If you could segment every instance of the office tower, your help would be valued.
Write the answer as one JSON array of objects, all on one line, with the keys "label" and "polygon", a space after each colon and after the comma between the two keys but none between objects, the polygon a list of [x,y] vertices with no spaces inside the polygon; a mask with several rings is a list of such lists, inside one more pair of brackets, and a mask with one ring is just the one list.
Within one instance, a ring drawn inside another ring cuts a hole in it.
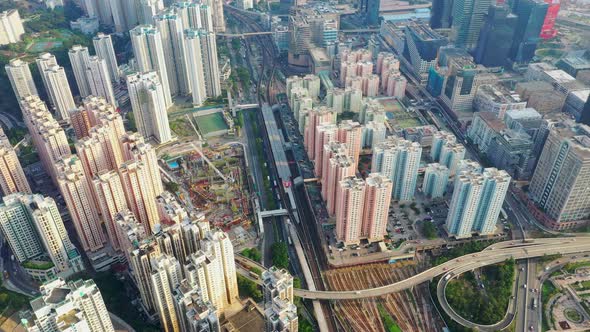
[{"label": "office tower", "polygon": [[138,130],[140,134],[147,138],[154,138],[160,145],[169,142],[172,138],[167,115],[167,110],[165,93],[164,88],[156,72],[149,72],[147,73],[131,75],[127,77],[127,84],[133,112]]},{"label": "office tower", "polygon": [[92,180],[93,188],[96,198],[96,204],[104,222],[110,244],[114,250],[118,250],[122,247],[119,242],[119,237],[117,233],[116,216],[122,211],[128,211],[128,207],[120,178],[116,171],[106,171],[100,173]]},{"label": "office tower", "polygon": [[152,271],[151,276],[152,292],[161,324],[162,330],[166,332],[180,332],[179,318],[174,309],[174,304],[173,291],[180,282],[182,278],[182,273],[180,264],[176,258],[164,254],[152,260]]},{"label": "office tower", "polygon": [[202,291],[197,285],[189,283],[187,279],[183,279],[173,292],[176,315],[178,318],[181,331],[216,332],[220,331],[219,322],[216,308],[210,302],[203,300]]},{"label": "office tower", "polygon": [[[222,297],[224,298],[224,307],[234,304],[239,298],[235,264],[233,246],[229,237],[228,234],[220,230],[206,232],[201,245],[204,250],[212,253],[219,261],[221,266],[222,274],[219,278],[221,278],[224,284],[224,293]],[[220,310],[222,309],[216,306]]]},{"label": "office tower", "polygon": [[136,133],[126,133],[121,140],[121,144],[123,151],[124,160],[128,161],[131,160],[138,162],[142,162],[147,168],[154,197],[160,196],[164,191],[158,164],[156,153],[152,145],[145,142],[142,136]]},{"label": "office tower", "polygon": [[104,60],[106,62],[109,72],[109,76],[112,81],[119,81],[119,70],[116,55],[114,51],[112,40],[111,36],[103,33],[98,33],[93,39],[93,43],[96,54],[99,58]]},{"label": "office tower", "polygon": [[497,82],[497,78],[492,74],[488,73],[486,67],[478,67],[473,61],[472,57],[468,55],[459,55],[450,57],[447,64],[447,71],[443,85],[443,90],[440,97],[443,103],[454,112],[469,111],[473,109],[473,101],[478,87],[484,84],[493,84]]},{"label": "office tower", "polygon": [[433,29],[438,29],[442,28],[446,29],[451,27],[452,20],[453,4],[453,0],[434,0],[432,4],[431,16],[430,21],[430,27]]},{"label": "office tower", "polygon": [[71,155],[71,153],[68,141],[64,131],[61,127],[48,111],[44,102],[40,100],[37,95],[24,98],[21,102],[21,108],[23,115],[23,119],[28,129],[37,152],[45,170],[49,174],[53,181],[57,184],[57,179],[55,171],[54,164],[63,157]]},{"label": "office tower", "polygon": [[138,15],[139,23],[143,25],[154,25],[154,17],[161,11],[165,8],[163,0],[139,0],[139,10]]},{"label": "office tower", "polygon": [[378,26],[379,24],[380,1],[364,0],[360,0],[360,12],[364,14],[366,21],[369,26]]},{"label": "office tower", "polygon": [[73,221],[77,234],[84,251],[90,251],[94,252],[102,248],[106,239],[101,227],[101,222],[98,216],[98,211],[93,198],[93,193],[89,185],[89,180],[86,176],[81,162],[76,155],[64,158],[55,165],[58,176],[58,185]]},{"label": "office tower", "polygon": [[590,212],[590,202],[588,192],[588,178],[585,174],[590,168],[590,160],[588,150],[590,138],[590,127],[580,124],[575,124],[567,121],[563,121],[550,128],[530,184],[529,192],[532,199],[545,215],[542,219],[545,225],[553,229],[560,230],[573,228],[584,222]]},{"label": "office tower", "polygon": [[518,19],[512,45],[509,53],[509,57],[512,62],[516,64],[525,64],[531,61],[534,56],[543,24],[548,8],[548,4],[538,0],[520,0],[515,3],[515,7],[513,13],[518,16]]},{"label": "office tower", "polygon": [[436,162],[440,161],[440,156],[442,149],[443,145],[450,143],[454,143],[458,140],[456,136],[446,131],[442,130],[434,133],[432,137],[432,146],[430,149],[430,157],[432,161]]},{"label": "office tower", "polygon": [[32,77],[28,63],[19,59],[11,59],[8,64],[5,65],[5,69],[7,73],[9,79],[15,95],[16,99],[19,100],[25,97],[38,94],[35,84]]},{"label": "office tower", "polygon": [[78,280],[66,283],[64,279],[60,278],[44,284],[40,287],[41,296],[35,299],[30,302],[33,309],[34,319],[32,322],[27,322],[27,330],[40,332],[51,331],[77,331],[100,332],[115,332],[113,325],[99,289],[92,279],[86,280]]},{"label": "office tower", "polygon": [[[38,248],[42,248],[41,256],[46,254],[54,265],[55,274],[67,276],[84,269],[82,259],[76,248],[71,242],[65,228],[55,201],[51,198],[40,195],[27,195],[19,193],[4,197],[4,205],[0,216],[3,232],[17,258],[25,260],[38,258]],[[31,232],[31,223],[35,229],[36,237]]]},{"label": "office tower", "polygon": [[208,31],[200,30],[201,50],[201,54],[203,62],[203,67],[207,97],[214,98],[221,95],[221,88],[219,68],[216,39],[215,33]]},{"label": "office tower", "polygon": [[152,266],[151,261],[162,255],[161,254],[159,246],[153,241],[140,241],[139,245],[135,244],[134,249],[130,252],[129,257],[130,275],[132,276],[139,291],[142,305],[147,312],[152,313],[158,309],[154,299],[151,278]]},{"label": "office tower", "polygon": [[454,143],[448,142],[442,146],[440,156],[439,163],[444,166],[448,168],[450,175],[455,175],[457,168],[458,162],[463,159],[464,159],[466,151],[465,147],[459,143]]},{"label": "office tower", "polygon": [[30,194],[32,192],[22,168],[15,151],[4,132],[0,127],[0,187],[4,196],[18,192]]},{"label": "office tower", "polygon": [[161,39],[166,65],[167,72],[170,86],[170,91],[172,95],[181,95],[185,96],[189,94],[191,90],[190,84],[188,78],[187,67],[187,63],[195,60],[191,59],[185,59],[185,48],[183,28],[183,24],[180,16],[175,13],[171,8],[155,16],[154,17],[155,25],[160,33]]},{"label": "office tower", "polygon": [[354,168],[357,169],[358,165],[361,147],[362,139],[362,126],[357,122],[350,120],[344,120],[339,125],[338,132],[338,136],[337,140],[347,145],[348,151],[348,155],[352,157],[354,162]]},{"label": "office tower", "polygon": [[[327,206],[327,211],[331,217],[336,212],[338,189],[338,185],[345,177],[354,176],[356,172],[356,168],[354,166],[354,160],[346,153],[338,153],[324,162],[327,163],[327,172],[325,173],[325,180],[322,181],[322,193]],[[324,186],[327,188],[324,190]]]},{"label": "office tower", "polygon": [[291,302],[278,298],[274,298],[271,303],[271,306],[265,310],[266,324],[265,322],[265,332],[284,331],[298,331],[298,323],[297,306]]},{"label": "office tower", "polygon": [[381,241],[387,233],[386,230],[392,193],[393,185],[390,179],[378,173],[371,173],[366,179],[365,198],[363,212],[363,219],[361,235],[363,238],[367,238],[369,242],[374,242]]},{"label": "office tower", "polygon": [[117,105],[112,85],[111,80],[106,61],[96,56],[91,56],[88,60],[88,66],[86,69],[86,75],[88,79],[88,83],[91,95],[98,97],[104,97],[110,104]]},{"label": "office tower", "polygon": [[205,2],[212,10],[212,20],[214,32],[221,33],[225,32],[226,27],[225,25],[225,21],[223,9],[223,0],[206,0]]},{"label": "office tower", "polygon": [[89,81],[89,77],[87,75],[87,69],[89,66],[89,53],[88,48],[80,45],[75,45],[69,50],[68,54],[72,68],[78,88],[80,96],[84,98],[88,96],[92,93],[90,89]]},{"label": "office tower", "polygon": [[362,234],[362,229],[365,198],[365,183],[362,179],[352,176],[342,178],[337,187],[336,202],[335,206],[336,224],[336,238],[345,245],[358,244]]},{"label": "office tower", "polygon": [[590,94],[585,103],[578,122],[579,122],[586,125],[590,125]]},{"label": "office tower", "polygon": [[207,93],[205,79],[205,73],[202,49],[201,30],[186,29],[184,33],[185,53],[184,58],[187,59],[186,65],[187,69],[188,79],[192,95],[192,101],[193,105],[202,105],[207,98]]},{"label": "office tower", "polygon": [[448,40],[440,34],[430,28],[425,24],[415,22],[404,27],[405,42],[404,55],[410,63],[413,76],[421,80],[426,80],[429,68],[435,64],[439,48],[448,44]]},{"label": "office tower", "polygon": [[393,136],[390,136],[384,141],[376,145],[373,149],[372,167],[371,172],[378,173],[390,179],[393,183],[393,199],[401,201],[406,201],[411,200],[414,196],[417,181],[418,171],[422,150],[421,144],[413,142]]},{"label": "office tower", "polygon": [[68,120],[70,112],[76,109],[76,106],[72,95],[64,68],[59,66],[52,66],[44,71],[42,74],[45,78],[46,84],[46,89],[52,103],[60,120]]},{"label": "office tower", "polygon": [[472,229],[480,235],[494,234],[496,230],[496,225],[506,194],[508,190],[511,178],[509,174],[505,171],[494,168],[486,168],[483,172],[483,176],[484,180],[475,220]]},{"label": "office tower", "polygon": [[336,114],[333,109],[325,106],[321,106],[312,109],[308,114],[307,123],[304,133],[305,133],[304,140],[304,145],[308,155],[311,160],[315,160],[320,152],[315,150],[315,146],[318,129],[319,125],[336,124]]},{"label": "office tower", "polygon": [[119,173],[127,201],[127,205],[137,218],[143,225],[146,232],[156,232],[156,225],[160,223],[153,189],[149,180],[149,170],[143,162],[128,161],[123,163],[119,169]]},{"label": "office tower", "polygon": [[424,195],[433,199],[443,197],[446,191],[447,186],[450,174],[449,169],[445,166],[437,163],[427,164],[425,171],[422,189]]},{"label": "office tower", "polygon": [[484,20],[484,16],[488,11],[491,4],[491,0],[455,0],[453,3],[453,8],[451,34],[451,39],[457,47],[472,49],[476,45],[481,28]]},{"label": "office tower", "polygon": [[503,66],[506,64],[511,46],[511,42],[514,35],[518,18],[516,15],[512,14],[507,5],[492,5],[485,16],[484,21],[474,53],[474,59],[476,63],[481,64],[487,67],[494,67]]},{"label": "office tower", "polygon": [[[130,30],[130,35],[134,53],[137,63],[137,67],[141,73],[147,73],[146,75],[154,75],[147,72],[155,72],[159,80],[161,86],[165,110],[172,104],[171,92],[162,41],[160,31],[153,26],[147,25],[142,25]],[[141,77],[142,74],[138,74],[134,77]],[[129,76],[127,79],[129,85]]]},{"label": "office tower", "polygon": [[543,25],[541,29],[540,37],[543,39],[549,39],[554,38],[557,34],[557,30],[555,27],[555,22],[557,18],[560,7],[560,0],[544,0],[548,5],[547,13],[544,20]]},{"label": "office tower", "polygon": [[453,193],[446,221],[446,228],[450,236],[461,238],[470,237],[473,227],[479,205],[484,179],[481,173],[468,172],[461,172],[457,177],[455,181]]},{"label": "office tower", "polygon": [[269,307],[273,299],[277,297],[283,300],[287,300],[288,302],[292,303],[294,299],[293,290],[293,276],[285,269],[280,269],[274,266],[273,265],[270,269],[263,271],[261,276],[262,282],[262,288],[265,308]]},{"label": "office tower", "polygon": [[0,13],[0,45],[5,45],[20,42],[21,40],[21,36],[25,33],[21,18],[17,9],[11,9]]}]

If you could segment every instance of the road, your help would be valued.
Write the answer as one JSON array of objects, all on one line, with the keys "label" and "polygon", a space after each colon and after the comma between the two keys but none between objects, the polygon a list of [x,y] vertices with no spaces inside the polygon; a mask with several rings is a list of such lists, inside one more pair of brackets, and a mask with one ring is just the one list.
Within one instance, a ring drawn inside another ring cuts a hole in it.
[{"label": "road", "polygon": [[3,238],[0,241],[0,251],[1,255],[0,260],[0,270],[8,272],[8,277],[4,284],[8,289],[22,293],[30,296],[38,294],[38,285],[24,270],[20,265],[17,260],[11,260],[12,252],[8,244],[6,244]]},{"label": "road", "polygon": [[585,252],[590,250],[590,237],[579,237],[575,238],[547,238],[531,239],[524,243],[512,241],[506,241],[494,244],[487,248],[482,252],[463,256],[429,269],[404,280],[388,285],[375,288],[353,291],[343,291],[337,292],[323,291],[295,290],[295,295],[309,299],[332,300],[340,300],[368,298],[401,291],[433,279],[438,276],[457,271],[461,271],[467,267],[473,269],[502,262],[508,259],[521,259],[539,257],[556,254],[572,254]]}]

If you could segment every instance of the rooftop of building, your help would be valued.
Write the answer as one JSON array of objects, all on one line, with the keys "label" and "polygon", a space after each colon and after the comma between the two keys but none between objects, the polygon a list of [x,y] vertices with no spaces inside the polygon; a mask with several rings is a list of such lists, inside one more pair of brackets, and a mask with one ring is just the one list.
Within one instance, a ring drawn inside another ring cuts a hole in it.
[{"label": "rooftop of building", "polygon": [[533,108],[528,107],[521,110],[509,110],[505,113],[511,118],[515,120],[521,119],[538,118],[542,118],[541,114],[538,112]]},{"label": "rooftop of building", "polygon": [[477,93],[482,94],[488,97],[497,103],[517,103],[522,102],[519,95],[514,92],[509,91],[501,85],[484,84],[478,87]]},{"label": "rooftop of building", "polygon": [[557,70],[551,70],[545,71],[545,74],[551,78],[554,82],[559,83],[564,83],[572,81],[576,81],[574,80],[576,79],[564,71],[559,69],[555,69]]},{"label": "rooftop of building", "polygon": [[265,331],[265,322],[264,315],[252,300],[248,300],[244,306],[239,312],[232,316],[226,319],[226,322],[222,325],[221,331],[243,332],[258,331]]},{"label": "rooftop of building", "polygon": [[578,51],[573,51],[569,53],[564,57],[559,60],[559,61],[567,64],[574,68],[590,68],[590,52],[587,50],[576,50]]},{"label": "rooftop of building", "polygon": [[582,90],[578,90],[570,92],[569,96],[572,96],[581,100],[585,102],[590,96],[590,89],[584,89]]},{"label": "rooftop of building", "polygon": [[419,37],[424,41],[436,40],[445,39],[441,34],[430,28],[428,24],[421,22],[413,20],[409,25],[408,23],[408,28],[410,29]]},{"label": "rooftop of building", "polygon": [[503,121],[496,116],[496,113],[492,112],[479,112],[475,114],[477,115],[476,116],[482,119],[487,125],[489,127],[493,130],[497,132],[499,132],[507,128]]}]

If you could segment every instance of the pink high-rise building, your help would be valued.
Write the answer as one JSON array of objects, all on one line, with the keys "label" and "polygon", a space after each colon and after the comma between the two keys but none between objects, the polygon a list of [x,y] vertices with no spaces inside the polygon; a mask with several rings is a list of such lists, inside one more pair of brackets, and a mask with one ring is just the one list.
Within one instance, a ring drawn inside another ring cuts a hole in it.
[{"label": "pink high-rise building", "polygon": [[316,127],[315,145],[314,172],[316,176],[320,177],[322,173],[323,164],[324,148],[325,145],[337,140],[338,126],[334,124],[322,124]]},{"label": "pink high-rise building", "polygon": [[97,205],[104,221],[111,246],[116,250],[119,250],[121,246],[119,242],[119,238],[117,232],[117,227],[115,219],[117,214],[122,211],[126,211],[128,208],[122,184],[119,175],[116,171],[109,171],[98,174],[93,181],[93,185],[97,200]]},{"label": "pink high-rise building", "polygon": [[386,92],[387,96],[394,97],[401,99],[405,95],[406,85],[407,87],[407,82],[406,78],[402,76],[398,73],[391,73],[389,77]]},{"label": "pink high-rise building", "polygon": [[81,163],[77,156],[73,155],[62,159],[55,164],[58,186],[65,201],[82,246],[85,251],[96,251],[102,248],[106,240],[105,236],[102,230],[97,208],[93,199],[93,194]]},{"label": "pink high-rise building", "polygon": [[[330,159],[337,155],[343,155],[347,154],[347,146],[344,144],[336,141],[332,141],[324,145],[323,150],[321,168],[320,175],[317,175],[322,177],[322,197],[326,201],[328,187],[327,184],[330,165]],[[319,165],[316,160],[316,169]]]},{"label": "pink high-rise building", "polygon": [[155,227],[159,222],[159,217],[156,202],[156,198],[150,177],[149,169],[143,162],[129,161],[123,163],[119,169],[119,173],[123,187],[128,206],[138,220],[143,225],[147,232],[155,232]]},{"label": "pink high-rise building", "polygon": [[153,190],[154,197],[161,195],[164,190],[163,187],[155,150],[151,144],[145,142],[143,137],[138,133],[126,133],[122,139],[123,159],[126,161],[133,161],[142,162],[145,166],[149,175],[150,186]]},{"label": "pink high-rise building", "polygon": [[314,108],[308,113],[308,117],[306,129],[304,139],[304,145],[310,159],[313,160],[316,158],[315,146],[316,134],[318,126],[324,124],[332,124],[336,122],[336,114],[332,108],[324,106]]},{"label": "pink high-rise building", "polygon": [[375,97],[378,95],[379,91],[379,87],[380,79],[378,75],[377,75],[372,74],[367,77],[363,77],[363,95],[367,97]]},{"label": "pink high-rise building", "polygon": [[359,244],[362,233],[362,226],[365,203],[365,180],[351,176],[342,179],[339,183],[338,188],[338,192],[336,200],[336,236],[338,240],[346,245],[355,244]]},{"label": "pink high-rise building", "polygon": [[322,184],[326,186],[326,195],[325,199],[327,204],[327,209],[330,216],[334,215],[336,207],[336,198],[338,183],[347,176],[354,176],[356,172],[356,167],[354,167],[354,160],[346,154],[338,154],[329,160],[329,164],[326,181]]},{"label": "pink high-rise building", "polygon": [[350,120],[345,120],[340,123],[338,131],[338,141],[347,145],[348,151],[348,155],[352,157],[354,162],[354,167],[355,171],[358,167],[358,164],[360,153],[362,141],[362,126],[357,122]]},{"label": "pink high-rise building", "polygon": [[367,238],[371,242],[375,242],[383,240],[386,230],[393,186],[392,182],[389,178],[385,177],[378,173],[371,173],[366,179],[366,183],[362,231],[361,238]]}]

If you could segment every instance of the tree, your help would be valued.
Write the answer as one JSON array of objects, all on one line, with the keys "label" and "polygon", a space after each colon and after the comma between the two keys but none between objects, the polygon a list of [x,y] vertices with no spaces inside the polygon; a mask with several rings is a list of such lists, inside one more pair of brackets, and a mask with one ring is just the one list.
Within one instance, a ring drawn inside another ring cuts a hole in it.
[{"label": "tree", "polygon": [[262,293],[254,282],[241,275],[237,274],[238,289],[241,296],[251,297],[256,303],[262,301]]},{"label": "tree", "polygon": [[165,185],[166,190],[167,190],[174,193],[178,192],[178,191],[180,187],[178,183],[171,181],[170,182],[166,182]]},{"label": "tree", "polygon": [[261,261],[261,255],[260,251],[256,248],[249,248],[245,249],[240,253],[244,256],[254,261],[259,262]]},{"label": "tree", "polygon": [[278,268],[288,268],[289,264],[288,248],[286,243],[282,242],[278,242],[271,245],[271,250],[272,264]]}]

